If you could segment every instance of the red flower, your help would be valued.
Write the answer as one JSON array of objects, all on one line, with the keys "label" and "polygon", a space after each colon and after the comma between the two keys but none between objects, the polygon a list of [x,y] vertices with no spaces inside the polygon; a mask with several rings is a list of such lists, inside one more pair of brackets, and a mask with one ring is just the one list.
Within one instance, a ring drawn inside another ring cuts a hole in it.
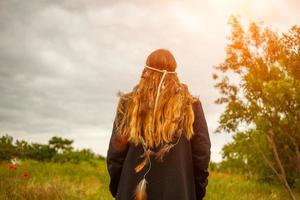
[{"label": "red flower", "polygon": [[30,175],[28,174],[30,173],[25,172],[24,174],[23,172],[23,177],[24,179],[28,179]]},{"label": "red flower", "polygon": [[13,165],[10,165],[8,169],[11,170],[17,170],[17,166]]}]

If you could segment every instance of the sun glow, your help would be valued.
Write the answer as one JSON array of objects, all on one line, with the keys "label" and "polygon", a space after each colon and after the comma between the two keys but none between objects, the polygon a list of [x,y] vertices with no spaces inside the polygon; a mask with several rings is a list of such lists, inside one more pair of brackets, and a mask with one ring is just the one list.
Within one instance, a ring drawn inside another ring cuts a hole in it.
[{"label": "sun glow", "polygon": [[211,6],[212,6],[220,11],[225,11],[234,12],[233,14],[238,13],[236,14],[241,14],[251,16],[255,14],[264,14],[264,12],[269,11],[270,11],[270,7],[275,4],[277,5],[281,5],[283,1],[277,0],[225,0],[210,0],[209,2]]},{"label": "sun glow", "polygon": [[260,21],[260,19],[265,19],[265,21],[277,19],[278,17],[282,17],[288,14],[283,12],[285,5],[283,0],[210,0],[202,4],[201,5],[195,2],[191,2],[187,4],[179,3],[175,3],[169,4],[169,11],[173,17],[175,16],[176,23],[182,28],[181,30],[192,33],[200,33],[207,34],[208,27],[212,26],[218,22],[214,21],[218,18],[228,20],[231,15],[243,16],[244,19],[248,21]]}]

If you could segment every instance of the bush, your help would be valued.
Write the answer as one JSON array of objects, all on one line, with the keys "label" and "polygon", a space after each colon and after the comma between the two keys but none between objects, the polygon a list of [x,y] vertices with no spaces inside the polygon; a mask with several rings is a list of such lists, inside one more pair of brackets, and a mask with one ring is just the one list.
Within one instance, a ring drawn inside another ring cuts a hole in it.
[{"label": "bush", "polygon": [[16,149],[14,145],[13,144],[13,137],[7,135],[3,135],[5,136],[0,137],[0,161],[9,160],[13,157],[17,155]]},{"label": "bush", "polygon": [[57,152],[56,153],[55,149],[51,148],[47,145],[34,143],[34,144],[31,145],[29,149],[30,149],[28,153],[28,158],[40,161],[49,161],[55,156]]},{"label": "bush", "polygon": [[88,161],[92,160],[96,158],[95,154],[89,149],[82,149],[84,150],[74,151],[65,152],[61,154],[56,154],[52,159],[52,161],[57,162],[63,163],[67,162],[78,163],[81,161]]},{"label": "bush", "polygon": [[104,156],[94,154],[90,149],[74,150],[72,146],[73,140],[64,139],[59,137],[53,137],[49,140],[48,144],[40,144],[36,143],[30,144],[25,141],[21,140],[21,141],[17,140],[14,144],[13,137],[7,135],[0,137],[0,161],[10,160],[14,157],[18,157],[24,159],[28,158],[33,160],[42,161],[51,161],[63,163],[67,162],[78,163],[82,161],[87,161],[92,163],[94,159],[99,159],[104,160]]}]

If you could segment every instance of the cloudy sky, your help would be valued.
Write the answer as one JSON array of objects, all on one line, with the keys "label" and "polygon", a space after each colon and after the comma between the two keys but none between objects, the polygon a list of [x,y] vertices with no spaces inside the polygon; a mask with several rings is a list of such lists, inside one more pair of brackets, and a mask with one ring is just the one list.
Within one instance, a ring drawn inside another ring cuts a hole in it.
[{"label": "cloudy sky", "polygon": [[224,61],[226,40],[230,30],[227,23],[230,15],[238,14],[244,22],[251,20],[260,21],[278,31],[285,31],[293,25],[300,24],[300,2],[296,0],[232,0],[146,1],[138,0],[134,1],[76,0],[69,1],[17,0],[1,0],[0,7],[0,135],[8,134],[18,139],[24,139],[28,141],[46,143],[53,135],[74,139],[76,148],[89,148],[105,156],[118,100],[116,94],[119,90],[127,92],[137,83],[148,53],[158,48],[166,48],[172,51],[178,63],[178,73],[181,81],[189,85],[190,91],[195,95],[199,95],[203,105],[212,141],[212,160],[217,161],[221,159],[220,151],[222,146],[230,141],[230,134],[214,134],[218,119],[224,107],[212,103],[218,96],[218,92],[213,88],[214,83],[211,77],[212,67]]}]

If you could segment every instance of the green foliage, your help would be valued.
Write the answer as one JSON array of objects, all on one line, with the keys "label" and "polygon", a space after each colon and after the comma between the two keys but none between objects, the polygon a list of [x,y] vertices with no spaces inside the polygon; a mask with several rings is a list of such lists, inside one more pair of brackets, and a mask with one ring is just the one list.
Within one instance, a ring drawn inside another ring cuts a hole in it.
[{"label": "green foliage", "polygon": [[82,149],[84,150],[74,151],[69,151],[61,154],[57,154],[51,159],[55,162],[59,162],[63,163],[67,162],[78,163],[81,161],[88,161],[92,160],[96,157],[94,153],[89,149]]},{"label": "green foliage", "polygon": [[[234,141],[223,148],[223,155],[224,161],[219,168],[224,170],[237,172],[246,174],[250,176],[256,176],[265,180],[273,180],[275,176],[274,170],[279,171],[279,165],[275,158],[274,149],[278,152],[279,158],[286,173],[286,177],[289,183],[295,186],[299,182],[300,170],[300,95],[300,27],[294,26],[286,34],[279,34],[268,28],[254,22],[249,24],[248,29],[243,27],[238,18],[232,16],[230,23],[232,30],[226,50],[227,56],[224,62],[215,67],[216,71],[213,77],[217,82],[215,86],[219,91],[221,95],[216,101],[216,104],[225,104],[225,110],[220,117],[219,126],[216,131],[219,132],[229,132],[234,134]],[[274,142],[274,146],[270,141],[270,137]]]},{"label": "green foliage", "polygon": [[14,144],[13,137],[7,135],[0,137],[0,161],[10,160],[15,157],[26,159],[30,159],[40,161],[51,161],[63,163],[67,162],[78,163],[84,161],[90,162],[92,165],[95,159],[104,160],[104,159],[101,155],[97,155],[93,153],[90,149],[74,150],[72,146],[74,140],[65,139],[58,137],[53,137],[49,140],[48,144],[42,144],[34,143],[30,144],[22,140],[17,140]]},{"label": "green foliage", "polygon": [[0,138],[0,161],[3,160],[7,160],[11,158],[11,157],[16,155],[16,149],[14,145],[13,144],[13,138],[11,136],[5,135],[1,137]]},{"label": "green foliage", "polygon": [[25,141],[23,140],[19,141],[21,140],[17,140],[15,143],[15,148],[16,152],[17,152],[19,153],[15,156],[18,156],[20,158],[25,158],[30,156],[28,155],[32,152],[31,151],[32,146]]},{"label": "green foliage", "polygon": [[[220,164],[219,170],[223,172],[241,174],[249,178],[253,178],[265,181],[270,182],[274,181],[273,173],[266,165],[262,159],[262,155],[261,154],[263,150],[264,155],[270,153],[266,148],[267,146],[266,141],[259,137],[262,135],[252,130],[248,132],[240,132],[236,133],[233,137],[233,142],[226,145],[222,148],[222,152],[223,160]],[[270,157],[270,155],[267,156]]]},{"label": "green foliage", "polygon": [[71,145],[73,144],[73,140],[63,139],[64,138],[53,136],[55,137],[52,137],[49,141],[49,146],[54,149],[56,150],[54,151],[61,153],[68,152],[72,151],[73,147]]},{"label": "green foliage", "polygon": [[214,172],[219,172],[220,170],[220,163],[215,162],[211,161],[209,164],[209,171]]},{"label": "green foliage", "polygon": [[32,143],[34,144],[30,145],[28,154],[28,158],[33,159],[40,161],[50,161],[56,153],[55,149],[52,148],[47,145],[43,144]]}]

